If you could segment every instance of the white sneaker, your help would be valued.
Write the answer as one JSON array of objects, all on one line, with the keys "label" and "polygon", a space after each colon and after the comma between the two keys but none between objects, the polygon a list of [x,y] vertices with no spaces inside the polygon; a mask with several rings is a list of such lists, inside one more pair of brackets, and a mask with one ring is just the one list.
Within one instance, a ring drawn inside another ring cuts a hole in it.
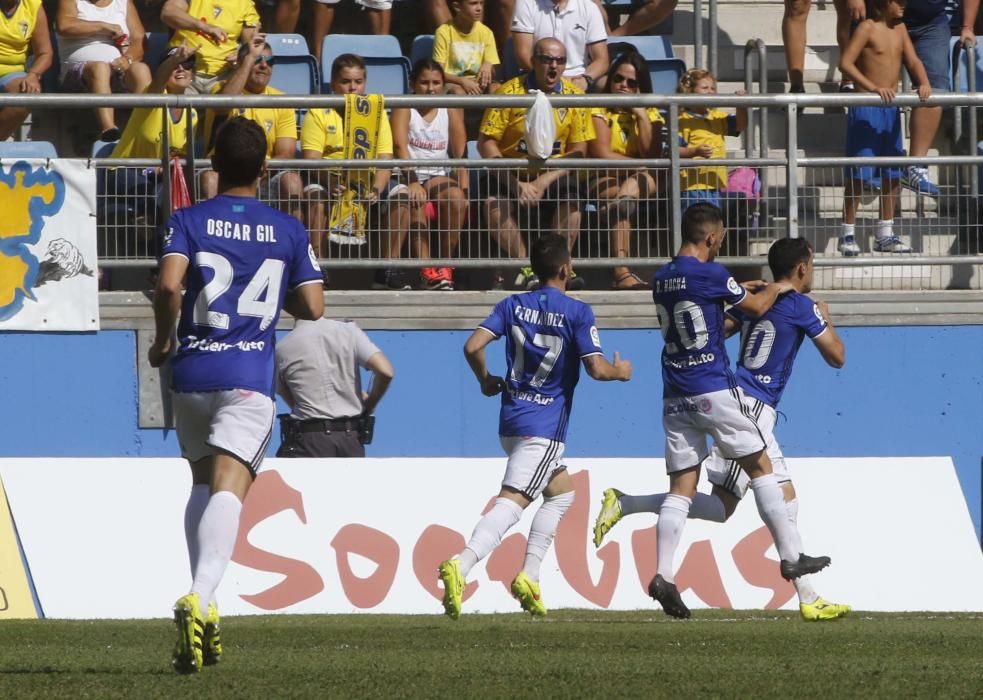
[{"label": "white sneaker", "polygon": [[896,234],[890,236],[876,239],[874,245],[874,252],[901,253],[912,253],[912,248],[904,243]]},{"label": "white sneaker", "polygon": [[845,236],[840,239],[839,250],[842,255],[848,257],[854,257],[859,255],[861,251],[853,236]]}]

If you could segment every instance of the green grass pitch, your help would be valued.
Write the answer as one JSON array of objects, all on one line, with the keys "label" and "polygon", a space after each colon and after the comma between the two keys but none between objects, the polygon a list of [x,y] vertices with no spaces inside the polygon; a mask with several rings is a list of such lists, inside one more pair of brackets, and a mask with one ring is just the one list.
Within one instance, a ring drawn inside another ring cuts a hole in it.
[{"label": "green grass pitch", "polygon": [[858,612],[830,623],[804,623],[796,613],[751,611],[697,611],[689,621],[670,620],[659,611],[615,612],[559,610],[540,620],[521,615],[465,615],[457,623],[440,616],[351,615],[231,617],[223,620],[224,659],[196,676],[177,676],[169,666],[174,634],[171,621],[9,621],[0,623],[0,698],[265,698],[482,698],[486,697],[637,698],[704,696],[744,698],[783,697],[983,698],[983,616],[976,614],[875,614]]}]

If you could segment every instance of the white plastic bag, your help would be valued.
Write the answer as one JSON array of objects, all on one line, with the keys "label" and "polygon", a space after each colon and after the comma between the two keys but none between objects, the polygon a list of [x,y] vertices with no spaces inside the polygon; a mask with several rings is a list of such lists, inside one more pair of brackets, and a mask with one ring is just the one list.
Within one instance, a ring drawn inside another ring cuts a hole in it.
[{"label": "white plastic bag", "polygon": [[533,105],[528,111],[525,117],[525,139],[529,156],[534,158],[545,159],[551,157],[556,136],[556,125],[554,119],[553,110],[545,93],[538,91],[530,91],[535,93],[535,100]]}]

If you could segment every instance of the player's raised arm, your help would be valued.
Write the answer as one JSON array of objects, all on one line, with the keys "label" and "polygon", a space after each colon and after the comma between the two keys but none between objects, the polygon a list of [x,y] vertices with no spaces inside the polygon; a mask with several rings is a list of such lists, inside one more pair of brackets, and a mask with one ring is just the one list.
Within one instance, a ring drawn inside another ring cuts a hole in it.
[{"label": "player's raised arm", "polygon": [[826,322],[826,330],[812,339],[816,347],[827,364],[833,368],[840,369],[845,365],[845,346],[833,325],[827,304],[821,301],[815,300],[815,304],[823,316]]},{"label": "player's raised arm", "polygon": [[487,367],[485,349],[488,344],[497,338],[492,332],[483,327],[478,327],[464,344],[464,352],[467,362],[479,383],[483,394],[487,396],[494,396],[502,392],[504,388],[504,382],[501,377],[489,374]]},{"label": "player's raised arm", "polygon": [[586,371],[591,378],[600,381],[629,381],[632,374],[632,365],[630,361],[621,359],[619,353],[614,352],[614,362],[610,363],[602,354],[593,354],[582,358],[582,362]]}]

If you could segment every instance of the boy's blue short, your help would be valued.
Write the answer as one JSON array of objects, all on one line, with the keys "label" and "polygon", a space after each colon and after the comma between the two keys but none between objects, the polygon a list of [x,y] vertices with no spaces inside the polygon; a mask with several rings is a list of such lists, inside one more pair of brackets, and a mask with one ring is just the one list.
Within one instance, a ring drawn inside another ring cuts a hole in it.
[{"label": "boy's blue short", "polygon": [[[847,157],[870,158],[868,157],[897,157],[906,155],[902,141],[900,108],[891,106],[861,106],[848,108],[847,125],[846,152]],[[875,177],[888,180],[900,179],[902,171],[900,167],[886,167],[862,166],[847,168],[848,177],[857,180],[869,181]]]}]

